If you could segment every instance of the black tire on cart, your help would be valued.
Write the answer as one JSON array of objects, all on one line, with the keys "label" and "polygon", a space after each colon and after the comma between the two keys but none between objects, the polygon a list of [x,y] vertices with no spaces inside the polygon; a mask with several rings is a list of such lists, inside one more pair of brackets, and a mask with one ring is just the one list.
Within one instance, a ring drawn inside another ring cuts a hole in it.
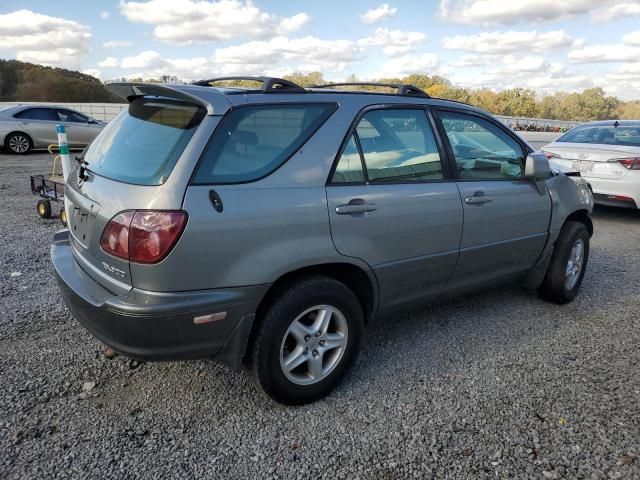
[{"label": "black tire on cart", "polygon": [[60,210],[59,215],[60,220],[63,226],[67,227],[67,215],[64,207],[63,206]]},{"label": "black tire on cart", "polygon": [[51,218],[51,204],[49,200],[46,200],[42,199],[44,200],[39,200],[37,204],[37,211],[40,217],[44,219],[48,219]]}]

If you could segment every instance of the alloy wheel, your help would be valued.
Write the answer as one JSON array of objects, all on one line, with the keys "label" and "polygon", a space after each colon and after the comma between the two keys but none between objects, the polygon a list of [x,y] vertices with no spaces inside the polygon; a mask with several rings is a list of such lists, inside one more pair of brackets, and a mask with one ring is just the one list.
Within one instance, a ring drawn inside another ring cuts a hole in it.
[{"label": "alloy wheel", "polygon": [[316,383],[327,377],[337,367],[346,349],[348,337],[348,326],[346,318],[337,308],[327,305],[319,305],[307,309],[291,323],[282,341],[280,351],[280,364],[282,371],[288,380],[299,385],[308,385]]},{"label": "alloy wheel", "polygon": [[28,151],[29,147],[29,140],[25,136],[19,135],[15,135],[9,139],[9,146],[12,151],[16,153],[24,153]]},{"label": "alloy wheel", "polygon": [[575,243],[570,253],[565,272],[565,288],[568,290],[572,290],[575,286],[580,276],[584,259],[584,242],[582,239],[578,239]]}]

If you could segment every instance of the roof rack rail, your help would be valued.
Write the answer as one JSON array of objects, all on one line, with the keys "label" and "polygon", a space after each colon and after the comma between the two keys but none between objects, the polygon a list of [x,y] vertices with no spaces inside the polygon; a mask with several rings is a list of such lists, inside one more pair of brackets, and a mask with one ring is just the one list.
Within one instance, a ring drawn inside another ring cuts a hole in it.
[{"label": "roof rack rail", "polygon": [[412,85],[387,83],[367,82],[352,82],[348,83],[332,83],[321,85],[314,85],[308,88],[327,88],[347,86],[371,86],[392,88],[397,90],[397,95],[415,96],[419,96],[427,98],[432,98],[426,92],[419,88]]},{"label": "roof rack rail", "polygon": [[229,81],[246,80],[260,82],[262,83],[260,90],[265,93],[294,92],[308,92],[304,88],[294,83],[284,79],[272,77],[260,76],[230,76],[228,77],[220,77],[193,82],[193,85],[202,86],[212,86],[212,84],[224,81]]}]

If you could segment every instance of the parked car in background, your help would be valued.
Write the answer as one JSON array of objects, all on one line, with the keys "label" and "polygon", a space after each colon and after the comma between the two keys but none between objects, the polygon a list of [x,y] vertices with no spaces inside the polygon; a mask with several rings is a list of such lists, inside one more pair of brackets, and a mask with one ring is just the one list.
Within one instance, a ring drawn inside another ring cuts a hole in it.
[{"label": "parked car in background", "polygon": [[579,171],[589,183],[596,203],[613,206],[631,208],[640,208],[640,120],[613,120],[587,123],[576,127],[542,149],[552,165],[556,164]]},{"label": "parked car in background", "polygon": [[75,110],[68,108],[40,105],[22,105],[0,110],[0,144],[8,151],[15,154],[25,154],[34,149],[45,148],[51,144],[57,144],[56,125],[64,124],[66,130],[68,143],[71,148],[82,148],[89,144],[105,126],[106,122],[99,121]]},{"label": "parked car in background", "polygon": [[131,103],[85,150],[83,166],[76,163],[65,186],[65,202],[69,229],[55,234],[51,255],[63,298],[74,316],[100,340],[128,356],[151,360],[214,358],[236,369],[247,359],[264,391],[282,403],[296,404],[314,401],[331,391],[354,361],[368,323],[420,303],[501,282],[523,282],[550,302],[567,303],[577,295],[586,269],[593,226],[590,217],[593,202],[586,182],[550,171],[549,162],[500,121],[473,106],[433,98],[415,87],[396,84],[397,94],[341,90],[335,85],[306,89],[281,79],[262,78],[262,89],[214,88],[215,78],[194,85],[110,84],[106,87]]}]

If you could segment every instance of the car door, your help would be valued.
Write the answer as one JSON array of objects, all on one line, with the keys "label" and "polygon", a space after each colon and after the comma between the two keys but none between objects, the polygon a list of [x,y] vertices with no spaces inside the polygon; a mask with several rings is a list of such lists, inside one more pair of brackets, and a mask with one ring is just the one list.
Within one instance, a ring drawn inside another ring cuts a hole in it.
[{"label": "car door", "polygon": [[35,107],[33,108],[28,108],[17,113],[14,116],[19,123],[21,128],[31,137],[36,146],[46,146],[52,144],[57,144],[57,136],[56,127],[60,122],[58,117],[54,109],[43,107]]},{"label": "car door", "polygon": [[459,261],[449,287],[453,289],[466,287],[524,272],[533,266],[546,244],[551,212],[551,199],[547,190],[540,191],[533,180],[524,178],[524,165],[528,152],[525,146],[503,126],[489,117],[461,110],[450,109],[437,111],[438,123],[445,141],[463,203],[464,215],[464,231],[461,243]]},{"label": "car door", "polygon": [[369,109],[360,115],[345,140],[326,188],[332,237],[336,248],[342,255],[356,257],[368,263],[376,273],[380,290],[380,311],[389,310],[397,306],[407,305],[442,293],[456,265],[462,230],[462,205],[456,183],[447,181],[448,171],[434,136],[429,116],[425,110],[416,106],[409,108],[390,107]]},{"label": "car door", "polygon": [[56,110],[65,128],[67,135],[68,144],[73,147],[80,147],[85,146],[93,140],[99,131],[96,126],[89,123],[89,118],[77,112],[67,109],[60,109],[62,108]]}]

